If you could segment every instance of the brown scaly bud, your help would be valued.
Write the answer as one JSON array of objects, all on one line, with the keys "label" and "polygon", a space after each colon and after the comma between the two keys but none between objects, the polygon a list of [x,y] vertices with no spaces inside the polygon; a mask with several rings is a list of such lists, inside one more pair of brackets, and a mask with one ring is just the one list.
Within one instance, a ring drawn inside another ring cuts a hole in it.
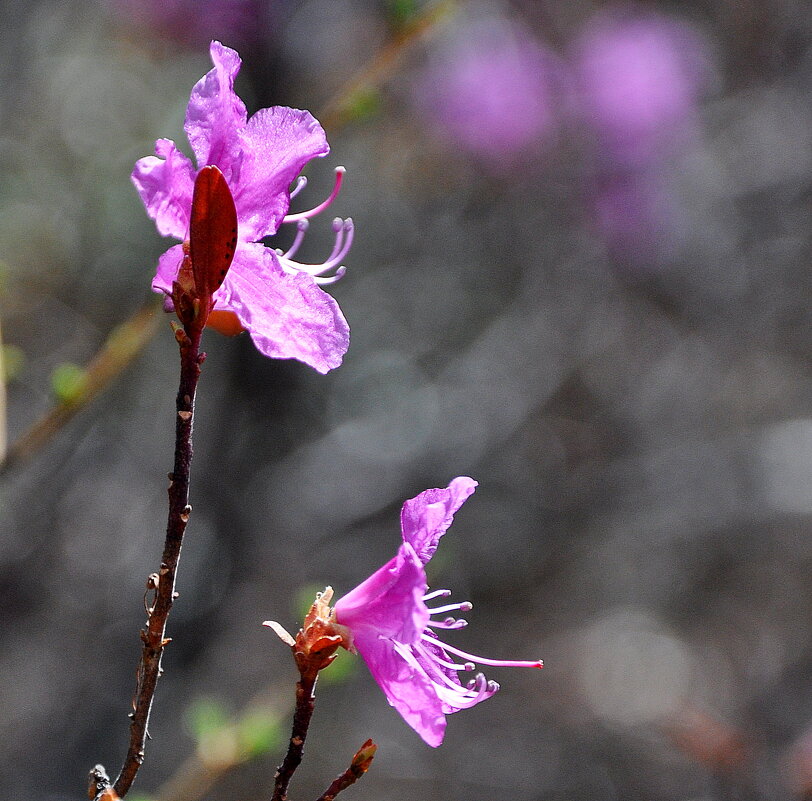
[{"label": "brown scaly bud", "polygon": [[201,306],[196,289],[190,253],[190,242],[186,240],[183,244],[183,259],[176,279],[173,283],[171,296],[175,311],[181,323],[185,326],[192,326],[199,315]]},{"label": "brown scaly bud", "polygon": [[366,773],[378,748],[370,738],[361,747],[355,755],[349,767],[333,781],[328,789],[316,801],[333,801],[338,794],[353,784]]},{"label": "brown scaly bud", "polygon": [[336,622],[334,610],[328,605],[333,595],[333,590],[329,586],[322,592],[318,593],[305,618],[303,626],[294,639],[277,621],[265,621],[263,625],[268,626],[292,649],[299,673],[303,675],[314,675],[326,667],[334,660],[339,646],[348,650],[352,649],[352,635],[346,627]]},{"label": "brown scaly bud", "polygon": [[377,745],[369,738],[355,754],[351,763],[351,769],[354,774],[359,777],[368,770],[377,750]]}]

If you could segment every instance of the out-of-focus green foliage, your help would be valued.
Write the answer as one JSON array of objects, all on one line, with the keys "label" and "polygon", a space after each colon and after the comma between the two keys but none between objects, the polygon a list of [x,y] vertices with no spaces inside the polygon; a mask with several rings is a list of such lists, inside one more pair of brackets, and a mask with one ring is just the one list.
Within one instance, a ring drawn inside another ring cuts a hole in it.
[{"label": "out-of-focus green foliage", "polygon": [[51,378],[51,384],[54,395],[59,402],[68,405],[79,401],[86,389],[86,371],[81,367],[72,363],[65,363],[58,366],[54,371]]},{"label": "out-of-focus green foliage", "polygon": [[284,739],[281,724],[263,704],[249,704],[236,718],[221,700],[211,697],[203,697],[191,704],[185,716],[187,728],[195,739],[200,757],[207,764],[234,764],[250,759],[278,748]]},{"label": "out-of-focus green foliage", "polygon": [[348,121],[358,122],[362,122],[370,120],[380,112],[381,106],[381,97],[380,93],[377,89],[370,87],[365,87],[354,92],[348,99],[346,103],[345,110]]},{"label": "out-of-focus green foliage", "polygon": [[283,731],[283,723],[270,717],[266,709],[257,709],[249,708],[239,719],[236,724],[238,746],[240,752],[246,759],[277,750],[285,740],[285,735]]},{"label": "out-of-focus green foliage", "polygon": [[387,5],[390,22],[395,29],[401,28],[411,21],[420,10],[420,6],[417,0],[387,0]]},{"label": "out-of-focus green foliage", "polygon": [[363,663],[360,656],[350,654],[341,648],[337,653],[333,662],[324,670],[320,673],[320,686],[326,686],[343,683],[347,681],[359,671],[359,665]]},{"label": "out-of-focus green foliage", "polygon": [[218,699],[211,697],[202,697],[193,702],[186,711],[185,719],[186,727],[195,740],[199,742],[217,734],[229,724],[229,713],[224,703]]}]

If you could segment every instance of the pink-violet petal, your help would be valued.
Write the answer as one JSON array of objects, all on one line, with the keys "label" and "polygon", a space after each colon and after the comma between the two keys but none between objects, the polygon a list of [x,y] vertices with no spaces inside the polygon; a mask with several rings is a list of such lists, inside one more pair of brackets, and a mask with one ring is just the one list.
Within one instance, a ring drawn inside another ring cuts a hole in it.
[{"label": "pink-violet petal", "polygon": [[163,292],[169,295],[172,291],[172,283],[177,277],[180,266],[183,259],[183,246],[179,244],[170,248],[159,257],[157,270],[152,282],[152,289],[157,292]]},{"label": "pink-violet petal", "polygon": [[313,278],[305,273],[289,274],[282,269],[274,252],[260,244],[247,243],[240,241],[224,283],[214,295],[216,308],[235,312],[244,328],[249,332],[259,351],[270,358],[295,358],[324,374],[340,364],[349,346],[349,327],[336,301],[316,284]]},{"label": "pink-violet petal", "polygon": [[455,514],[473,492],[479,483],[468,477],[458,477],[451,481],[447,488],[430,489],[405,502],[401,511],[401,525],[403,540],[412,546],[423,564],[427,563],[435,552],[440,539],[450,526]]},{"label": "pink-violet petal", "polygon": [[189,159],[179,151],[170,139],[158,139],[155,146],[156,156],[143,157],[136,162],[131,178],[146,208],[149,217],[155,220],[159,233],[181,239],[185,239],[188,228],[195,172]]},{"label": "pink-violet petal", "polygon": [[325,156],[329,149],[324,130],[308,111],[277,106],[260,110],[250,118],[240,134],[243,157],[238,184],[232,187],[240,219],[240,237],[250,242],[275,233],[288,210],[290,201],[289,188],[305,164],[313,158]]},{"label": "pink-violet petal", "polygon": [[430,615],[423,598],[426,590],[426,577],[421,563],[411,547],[404,543],[395,556],[363,582],[336,602],[335,609],[338,622],[352,630],[357,646],[360,641],[382,637],[390,637],[400,642],[411,643],[418,641],[427,625]]},{"label": "pink-violet petal", "polygon": [[247,114],[245,106],[233,89],[234,80],[241,66],[241,60],[236,51],[224,46],[219,42],[213,41],[210,46],[210,53],[214,68],[196,83],[191,93],[184,127],[197,159],[198,167],[214,164],[220,168],[232,188],[238,180],[242,155],[238,132],[246,125]]},{"label": "pink-violet petal", "polygon": [[388,701],[429,746],[438,747],[442,743],[446,726],[442,703],[439,698],[434,685],[420,666],[406,661],[394,648],[390,640],[371,637],[363,637],[355,643],[359,652],[367,664],[371,674],[383,691]]}]

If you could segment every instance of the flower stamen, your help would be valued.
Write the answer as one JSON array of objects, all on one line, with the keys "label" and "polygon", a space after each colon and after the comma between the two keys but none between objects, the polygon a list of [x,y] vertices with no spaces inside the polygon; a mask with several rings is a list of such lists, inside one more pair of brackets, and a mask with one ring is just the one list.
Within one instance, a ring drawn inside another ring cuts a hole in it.
[{"label": "flower stamen", "polygon": [[423,596],[422,599],[425,602],[434,599],[438,597],[447,597],[451,596],[452,592],[450,589],[439,589],[428,593]]},{"label": "flower stamen", "polygon": [[301,175],[297,177],[295,186],[290,191],[289,196],[291,199],[298,195],[307,185],[307,180],[306,176]]},{"label": "flower stamen", "polygon": [[[330,206],[339,193],[346,169],[342,166],[335,167],[335,181],[333,189],[329,196],[320,204],[313,208],[307,211],[287,215],[283,218],[283,222],[295,222],[315,216]],[[297,185],[293,192],[299,192],[302,187]]]},{"label": "flower stamen", "polygon": [[302,220],[297,223],[297,231],[294,240],[286,252],[280,252],[281,249],[277,249],[277,254],[284,258],[288,259],[295,255],[299,248],[309,227],[309,220]]},{"label": "flower stamen", "polygon": [[[275,250],[281,265],[286,272],[294,274],[302,271],[312,276],[317,284],[323,285],[333,283],[340,279],[346,273],[346,267],[340,263],[350,250],[354,235],[354,224],[351,218],[343,219],[335,218],[333,222],[333,229],[336,235],[332,251],[325,262],[318,264],[299,263],[291,258],[297,251],[309,226],[308,220],[298,220],[297,225],[298,230],[293,242],[287,251]],[[322,275],[335,268],[335,273],[331,276]]]},{"label": "flower stamen", "polygon": [[432,653],[423,646],[418,645],[417,649],[422,656],[428,660],[430,660],[434,663],[451,670],[458,671],[465,671],[469,672],[475,669],[474,663],[468,662],[464,664],[458,664],[442,658],[438,655]]},{"label": "flower stamen", "polygon": [[469,624],[465,619],[458,619],[451,617],[449,617],[442,621],[428,621],[427,625],[428,627],[446,630],[456,630],[464,628]]},{"label": "flower stamen", "polygon": [[428,610],[431,615],[440,614],[447,612],[459,610],[465,612],[473,610],[473,604],[467,600],[463,602],[454,604],[450,604],[435,608],[428,608]]},{"label": "flower stamen", "polygon": [[[467,700],[470,696],[468,689],[457,680],[453,679],[440,668],[441,661],[436,654],[420,644],[413,646],[415,653],[401,643],[395,643],[395,650],[403,656],[406,661],[415,666],[423,668],[434,686],[435,690],[445,703],[458,708],[467,708]],[[464,669],[464,665],[452,669],[457,670]]]},{"label": "flower stamen", "polygon": [[470,693],[476,693],[472,696],[469,696],[468,705],[472,706],[476,704],[495,693],[500,689],[500,685],[494,681],[489,681],[482,673],[478,673],[474,679],[468,682],[467,688]]},{"label": "flower stamen", "polygon": [[478,664],[494,666],[515,667],[528,667],[543,668],[543,660],[528,661],[518,660],[498,660],[481,657],[468,653],[448,644],[440,642],[434,637],[425,633],[421,636],[423,640],[434,643],[445,650],[465,659],[473,661]]},{"label": "flower stamen", "polygon": [[441,658],[435,650],[445,649],[445,644],[433,637],[424,635],[425,640],[435,645],[436,649],[430,649],[425,645],[418,643],[410,647],[394,641],[394,649],[410,664],[424,670],[426,675],[432,683],[439,699],[453,711],[470,708],[499,690],[499,684],[487,680],[483,673],[478,673],[475,678],[463,685],[457,680],[447,674],[443,668],[459,671],[471,671],[475,669],[475,663],[467,662],[463,665],[457,665]]}]

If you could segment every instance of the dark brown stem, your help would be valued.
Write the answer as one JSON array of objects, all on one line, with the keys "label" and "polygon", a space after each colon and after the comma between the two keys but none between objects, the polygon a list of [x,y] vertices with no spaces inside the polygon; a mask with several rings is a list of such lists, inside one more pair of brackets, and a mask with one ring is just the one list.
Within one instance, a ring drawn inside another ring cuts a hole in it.
[{"label": "dark brown stem", "polygon": [[296,704],[290,741],[287,753],[275,776],[275,783],[272,801],[286,801],[288,788],[291,778],[301,762],[308,729],[315,705],[314,691],[318,674],[318,670],[303,672],[296,686]]},{"label": "dark brown stem", "polygon": [[316,801],[333,801],[338,794],[361,778],[368,769],[378,747],[371,740],[367,740],[355,755],[350,766],[332,782],[325,792]]},{"label": "dark brown stem", "polygon": [[143,649],[137,672],[137,685],[131,724],[129,748],[120,773],[113,786],[117,795],[123,798],[129,789],[144,758],[144,750],[148,733],[148,721],[157,682],[161,672],[161,659],[164,647],[170,641],[165,636],[167,619],[175,597],[175,580],[184,532],[192,509],[188,504],[190,469],[192,457],[192,431],[195,393],[200,373],[201,360],[199,347],[202,330],[189,329],[188,334],[178,329],[176,336],[180,347],[181,373],[177,398],[176,437],[174,468],[170,475],[168,524],[162,560],[158,573],[151,576],[146,587],[154,593],[145,630],[141,631]]}]

